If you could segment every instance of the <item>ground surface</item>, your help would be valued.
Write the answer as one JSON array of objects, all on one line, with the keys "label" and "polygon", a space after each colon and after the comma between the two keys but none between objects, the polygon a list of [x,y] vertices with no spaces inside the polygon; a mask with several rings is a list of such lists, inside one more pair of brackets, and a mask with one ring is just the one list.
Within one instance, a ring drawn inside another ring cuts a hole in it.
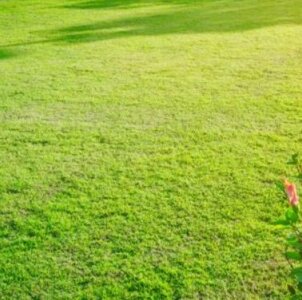
[{"label": "ground surface", "polygon": [[291,154],[301,150],[302,132],[302,0],[196,0],[146,1],[118,0],[0,0],[0,7],[0,251],[0,298],[6,299],[285,299],[288,269],[282,256],[284,232],[272,225],[286,206],[275,187],[275,182],[292,171],[286,162]]}]

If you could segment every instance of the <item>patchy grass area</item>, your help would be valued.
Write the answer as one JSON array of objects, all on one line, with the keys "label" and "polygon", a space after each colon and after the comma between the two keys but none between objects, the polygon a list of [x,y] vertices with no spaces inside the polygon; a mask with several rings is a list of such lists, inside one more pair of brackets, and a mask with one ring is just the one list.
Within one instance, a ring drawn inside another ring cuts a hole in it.
[{"label": "patchy grass area", "polygon": [[274,185],[282,176],[294,173],[285,163],[291,154],[302,150],[302,0],[186,0],[157,1],[109,0],[1,0],[0,5],[0,74],[0,296],[4,299],[282,299],[287,293],[288,267],[282,255],[283,232],[272,225],[285,208]]}]

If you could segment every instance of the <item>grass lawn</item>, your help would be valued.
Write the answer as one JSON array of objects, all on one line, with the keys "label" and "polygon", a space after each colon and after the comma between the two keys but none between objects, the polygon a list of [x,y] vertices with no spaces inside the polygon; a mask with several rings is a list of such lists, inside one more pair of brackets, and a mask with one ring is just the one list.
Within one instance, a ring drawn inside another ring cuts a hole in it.
[{"label": "grass lawn", "polygon": [[282,214],[287,204],[274,184],[281,178],[295,173],[286,163],[291,154],[302,150],[302,0],[58,0],[0,0],[0,277],[0,299],[286,299],[290,270],[283,256],[283,238],[287,233],[272,224]]}]

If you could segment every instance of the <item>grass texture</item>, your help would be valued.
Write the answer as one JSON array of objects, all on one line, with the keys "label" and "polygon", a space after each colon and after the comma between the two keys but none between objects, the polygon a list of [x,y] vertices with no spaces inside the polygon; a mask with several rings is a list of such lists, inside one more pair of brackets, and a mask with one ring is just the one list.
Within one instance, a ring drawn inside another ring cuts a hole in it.
[{"label": "grass texture", "polygon": [[0,252],[0,299],[286,299],[289,269],[283,257],[283,238],[286,233],[272,224],[282,214],[286,205],[274,184],[284,176],[290,176],[294,172],[286,163],[291,154],[302,151],[302,0],[174,0],[168,1],[152,0],[0,0],[0,7]]}]

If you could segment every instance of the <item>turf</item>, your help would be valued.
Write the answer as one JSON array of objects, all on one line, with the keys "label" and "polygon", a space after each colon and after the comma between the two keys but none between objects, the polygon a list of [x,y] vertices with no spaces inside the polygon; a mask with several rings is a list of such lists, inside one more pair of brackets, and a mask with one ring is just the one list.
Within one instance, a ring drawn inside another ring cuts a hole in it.
[{"label": "turf", "polygon": [[0,0],[0,7],[0,231],[0,299],[286,299],[289,269],[283,257],[283,238],[286,233],[272,224],[283,212],[287,204],[274,185],[280,178],[294,174],[292,168],[286,163],[290,155],[302,151],[302,5],[301,0],[173,0],[169,1],[95,0]]}]

